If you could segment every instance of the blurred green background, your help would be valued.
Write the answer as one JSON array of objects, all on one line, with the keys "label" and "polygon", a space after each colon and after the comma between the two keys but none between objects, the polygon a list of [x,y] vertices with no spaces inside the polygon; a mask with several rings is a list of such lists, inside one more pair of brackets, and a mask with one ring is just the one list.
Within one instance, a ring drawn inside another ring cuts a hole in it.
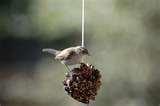
[{"label": "blurred green background", "polygon": [[[0,0],[0,102],[1,106],[83,106],[85,105],[74,100],[65,93],[64,91],[62,82],[64,78],[66,70],[60,63],[53,60],[53,57],[42,53],[40,49],[48,47],[59,49],[62,49],[71,46],[81,45],[81,0]],[[102,86],[98,94],[95,102],[91,103],[91,106],[158,106],[160,103],[160,48],[160,0],[85,0],[86,5],[85,44],[91,53],[91,57],[87,58],[87,61],[92,64],[101,71],[102,77]]]}]

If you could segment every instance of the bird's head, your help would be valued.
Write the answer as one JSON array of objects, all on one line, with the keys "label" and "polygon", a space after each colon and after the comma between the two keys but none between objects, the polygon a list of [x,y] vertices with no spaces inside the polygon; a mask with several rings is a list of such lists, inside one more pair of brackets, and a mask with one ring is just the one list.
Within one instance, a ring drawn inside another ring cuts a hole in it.
[{"label": "bird's head", "polygon": [[89,51],[84,47],[80,46],[77,46],[77,50],[78,50],[80,54],[85,55],[90,55]]}]

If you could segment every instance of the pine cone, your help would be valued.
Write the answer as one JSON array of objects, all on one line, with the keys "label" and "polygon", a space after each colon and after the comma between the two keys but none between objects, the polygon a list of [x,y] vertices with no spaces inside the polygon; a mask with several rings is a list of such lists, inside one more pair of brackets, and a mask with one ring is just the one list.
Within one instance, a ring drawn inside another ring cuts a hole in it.
[{"label": "pine cone", "polygon": [[98,91],[101,85],[101,81],[100,80],[101,76],[100,72],[91,65],[86,65],[85,63],[81,63],[79,68],[75,68],[71,70],[71,71],[67,73],[65,80],[63,82],[65,90],[68,94],[69,95],[73,98],[80,102],[87,104],[89,104],[90,99],[91,100],[95,100],[95,96],[97,95],[97,91]]}]

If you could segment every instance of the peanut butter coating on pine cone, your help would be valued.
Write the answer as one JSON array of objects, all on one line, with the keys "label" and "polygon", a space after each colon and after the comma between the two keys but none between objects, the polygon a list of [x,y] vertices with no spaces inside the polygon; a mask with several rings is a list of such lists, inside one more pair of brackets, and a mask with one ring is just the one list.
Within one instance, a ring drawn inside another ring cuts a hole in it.
[{"label": "peanut butter coating on pine cone", "polygon": [[75,68],[71,70],[71,71],[67,73],[65,80],[63,82],[65,90],[68,94],[69,95],[73,98],[80,102],[87,104],[89,104],[90,99],[91,100],[95,100],[96,94],[97,96],[97,91],[98,91],[101,85],[100,77],[101,79],[100,71],[98,71],[98,70],[94,68],[94,66],[83,63],[82,62],[79,68]]}]

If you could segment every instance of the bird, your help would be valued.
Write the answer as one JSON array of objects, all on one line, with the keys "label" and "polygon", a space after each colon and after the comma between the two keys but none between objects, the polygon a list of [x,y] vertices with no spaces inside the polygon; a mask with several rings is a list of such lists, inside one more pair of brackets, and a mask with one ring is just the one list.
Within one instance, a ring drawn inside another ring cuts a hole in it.
[{"label": "bird", "polygon": [[59,61],[67,67],[67,69],[71,70],[70,69],[70,68],[67,66],[79,64],[83,61],[82,60],[83,57],[88,55],[88,56],[90,55],[88,49],[84,48],[86,47],[78,46],[74,46],[76,47],[70,47],[62,50],[58,50],[50,48],[46,48],[42,49],[42,52],[46,52],[50,54],[54,55],[54,59]]}]

